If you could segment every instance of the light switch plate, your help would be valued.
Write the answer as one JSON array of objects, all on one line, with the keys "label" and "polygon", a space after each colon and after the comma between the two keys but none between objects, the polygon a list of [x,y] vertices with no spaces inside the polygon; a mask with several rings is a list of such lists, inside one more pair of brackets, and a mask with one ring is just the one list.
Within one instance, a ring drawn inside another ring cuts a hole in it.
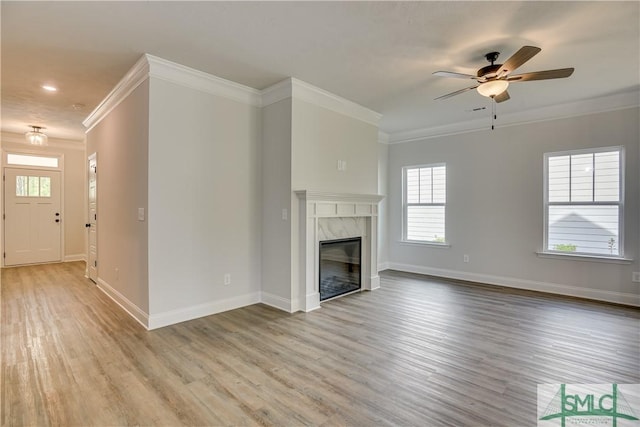
[{"label": "light switch plate", "polygon": [[145,209],[143,208],[138,208],[138,221],[144,221],[145,219]]}]

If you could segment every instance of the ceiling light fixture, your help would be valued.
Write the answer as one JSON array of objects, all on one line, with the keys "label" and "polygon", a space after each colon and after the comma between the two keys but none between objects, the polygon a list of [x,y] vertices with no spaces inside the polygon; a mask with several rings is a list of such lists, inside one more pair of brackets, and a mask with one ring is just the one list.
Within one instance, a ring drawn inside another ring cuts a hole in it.
[{"label": "ceiling light fixture", "polygon": [[49,85],[42,85],[41,88],[47,91],[52,92],[56,92],[57,90],[57,88],[53,86]]},{"label": "ceiling light fixture", "polygon": [[477,88],[477,92],[484,96],[492,98],[500,94],[506,90],[509,86],[509,82],[505,80],[493,80],[480,84]]},{"label": "ceiling light fixture", "polygon": [[46,146],[48,139],[47,135],[41,132],[41,129],[45,129],[43,127],[31,125],[32,129],[31,131],[25,133],[25,138],[29,144],[39,146]]}]

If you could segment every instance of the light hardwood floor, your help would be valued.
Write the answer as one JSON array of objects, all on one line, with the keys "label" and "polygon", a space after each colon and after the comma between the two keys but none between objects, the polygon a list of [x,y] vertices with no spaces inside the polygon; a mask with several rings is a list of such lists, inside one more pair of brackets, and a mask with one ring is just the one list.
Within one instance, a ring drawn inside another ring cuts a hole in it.
[{"label": "light hardwood floor", "polygon": [[479,426],[536,426],[536,387],[537,383],[640,383],[640,312],[636,309],[499,288],[464,284],[397,272],[383,273],[381,290],[360,293],[324,303],[320,310],[290,315],[260,304],[148,332],[83,277],[83,262],[3,269],[1,295],[1,424],[6,425],[228,425]]}]

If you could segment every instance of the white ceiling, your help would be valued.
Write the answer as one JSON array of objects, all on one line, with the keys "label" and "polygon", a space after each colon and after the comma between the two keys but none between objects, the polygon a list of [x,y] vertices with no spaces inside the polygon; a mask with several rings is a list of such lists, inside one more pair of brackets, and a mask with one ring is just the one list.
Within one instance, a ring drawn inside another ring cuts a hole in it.
[{"label": "white ceiling", "polygon": [[[509,101],[498,105],[498,111],[507,114],[638,90],[640,86],[640,2],[456,2],[108,2],[41,2],[1,1],[2,131],[26,132],[29,124],[45,126],[50,136],[82,140],[85,131],[81,123],[144,52],[261,90],[290,76],[312,84],[383,114],[380,129],[389,134],[473,120],[488,111],[470,112],[473,108],[488,105],[488,101],[473,90],[449,99],[434,101],[437,96],[471,85],[469,81],[432,76],[433,71],[446,70],[472,74],[486,64],[484,53],[499,50],[502,62],[524,45],[540,46],[543,51],[521,67],[518,73],[575,66],[576,72],[568,79],[511,84]],[[46,82],[58,86],[58,93],[47,93],[39,87]],[[73,104],[85,105],[75,110]]]}]

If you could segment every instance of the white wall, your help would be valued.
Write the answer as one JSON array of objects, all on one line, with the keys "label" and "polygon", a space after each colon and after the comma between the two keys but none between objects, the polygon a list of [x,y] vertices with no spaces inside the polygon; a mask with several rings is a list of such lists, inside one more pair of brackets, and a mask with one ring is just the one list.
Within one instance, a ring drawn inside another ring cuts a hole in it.
[{"label": "white wall", "polygon": [[[323,191],[332,193],[377,194],[378,188],[378,127],[359,119],[295,97],[292,101],[292,137],[291,148],[292,174],[291,181],[292,191],[304,190]],[[307,247],[302,237],[306,236],[306,224],[300,216],[300,208],[299,201],[295,193],[291,193],[291,266],[291,285],[294,308],[306,306],[303,302],[306,297],[306,273],[302,267]],[[338,171],[337,160],[346,161],[346,170]]]},{"label": "white wall", "polygon": [[[257,107],[152,77],[150,81],[149,122],[149,311],[151,328],[253,303],[259,301],[261,263],[261,116]],[[224,274],[231,274],[231,285],[224,285]]]},{"label": "white wall", "polygon": [[[292,111],[292,190],[313,190],[346,193],[377,194],[378,152],[377,144],[378,136],[378,127],[371,124],[299,99],[293,98]],[[347,171],[337,171],[337,160],[347,160]]]},{"label": "white wall", "polygon": [[[262,108],[262,270],[262,298],[266,303],[291,311],[290,302],[292,297],[291,280],[291,175],[291,113],[292,101],[290,97]],[[283,220],[283,210],[286,210],[287,218]]]},{"label": "white wall", "polygon": [[7,133],[3,132],[1,146],[6,151],[24,152],[36,154],[62,156],[64,164],[64,199],[63,203],[64,215],[62,223],[64,236],[64,247],[63,260],[81,260],[85,258],[85,222],[86,214],[85,189],[84,185],[86,172],[85,144],[81,141],[73,141],[54,138],[49,138],[49,145],[45,147],[38,147],[27,144],[22,134]]},{"label": "white wall", "polygon": [[[279,101],[262,108],[263,127],[262,132],[263,155],[262,162],[263,237],[262,250],[262,301],[288,311],[297,311],[304,281],[300,276],[300,235],[307,232],[300,229],[299,202],[294,190],[310,190],[340,193],[378,194],[378,130],[376,126],[342,112],[336,111],[297,97],[290,93]],[[310,89],[320,104],[328,99],[335,100],[333,96],[298,81],[291,81],[294,89],[300,85]],[[347,161],[346,171],[337,171],[337,160]],[[283,219],[283,209],[286,210],[287,219]]]},{"label": "white wall", "polygon": [[[298,203],[293,192],[298,188],[346,193],[378,193],[378,141],[377,114],[293,79],[272,87],[268,94],[147,55],[141,58],[85,123],[90,127],[87,154],[98,152],[98,239],[100,287],[146,326],[151,329],[263,301],[287,310],[295,310],[298,291]],[[336,160],[347,161],[348,171],[336,171]],[[295,99],[294,90],[314,100],[310,102]],[[143,210],[146,218],[138,220],[138,210]],[[331,105],[323,109],[314,101]],[[231,284],[223,284],[227,275],[231,277]],[[330,108],[346,109],[345,115]],[[270,100],[263,108],[264,96]]]},{"label": "white wall", "polygon": [[138,207],[147,208],[148,122],[148,109],[149,89],[148,80],[141,84],[96,125],[87,134],[87,155],[97,152],[97,195],[98,283],[104,291],[123,305],[139,319],[149,313],[148,292],[147,223],[138,221],[137,217]]},{"label": "white wall", "polygon": [[[488,130],[391,145],[389,153],[390,259],[391,268],[533,289],[538,289],[630,303],[638,300],[640,285],[631,281],[631,272],[640,270],[639,223],[639,147],[638,108]],[[543,223],[543,153],[548,152],[616,145],[623,145],[626,151],[625,256],[635,259],[632,265],[539,258],[535,252],[542,249]],[[405,166],[440,162],[447,163],[447,237],[451,248],[439,248],[401,243],[402,211],[401,169]],[[463,263],[463,254],[469,254],[470,263]]]},{"label": "white wall", "polygon": [[389,145],[386,143],[378,143],[378,190],[377,194],[385,196],[379,204],[378,223],[378,270],[381,271],[386,269],[388,265],[389,255],[389,214],[388,192],[389,174]]}]

